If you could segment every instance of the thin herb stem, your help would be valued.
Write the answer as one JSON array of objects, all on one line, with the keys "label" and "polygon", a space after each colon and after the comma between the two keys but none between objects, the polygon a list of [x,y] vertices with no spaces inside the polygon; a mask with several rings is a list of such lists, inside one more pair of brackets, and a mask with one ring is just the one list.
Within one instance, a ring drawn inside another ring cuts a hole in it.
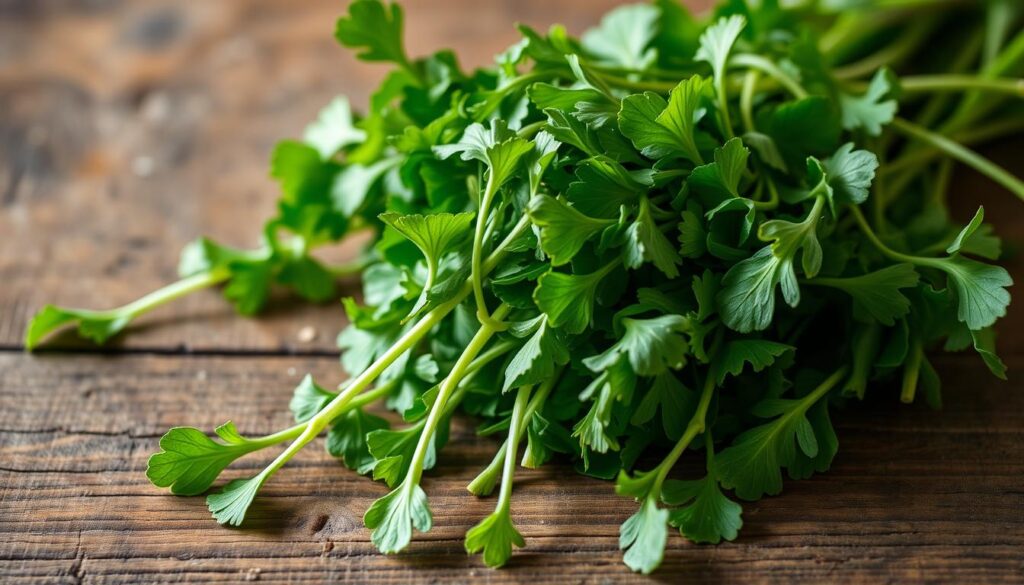
[{"label": "thin herb stem", "polygon": [[489,209],[497,190],[497,186],[493,171],[489,177],[478,208],[472,248],[471,263],[471,279],[473,286],[473,292],[477,307],[477,316],[482,324],[495,325],[487,309],[483,288],[482,262],[484,237],[489,213]]},{"label": "thin herb stem", "polygon": [[926,143],[944,152],[953,158],[971,167],[1005,187],[1024,201],[1024,182],[989,160],[958,143],[934,132],[928,130],[901,118],[895,118],[891,124],[893,128],[906,135]]},{"label": "thin herb stem", "polygon": [[[907,93],[938,93],[976,91],[1005,94],[1018,97],[1024,96],[1024,79],[1016,78],[989,78],[980,76],[952,74],[909,76],[900,79],[900,88]],[[848,84],[850,88],[866,89],[866,84]]]},{"label": "thin herb stem", "polygon": [[[440,385],[437,396],[431,408],[410,463],[409,471],[403,483],[409,491],[419,484],[423,470],[423,465],[429,447],[433,440],[433,434],[445,410],[446,404],[466,373],[467,368],[498,330],[487,322],[482,324],[454,365],[448,375]],[[511,311],[508,305],[502,303],[490,318],[499,322]]]},{"label": "thin herb stem", "polygon": [[[949,138],[963,145],[982,143],[1003,136],[1014,135],[1024,130],[1024,118],[1018,120],[1000,121],[959,133],[954,134]],[[889,175],[901,172],[918,170],[921,166],[942,155],[945,151],[926,145],[921,145],[921,148],[915,150],[881,166],[878,172],[882,174]]]},{"label": "thin herb stem", "polygon": [[746,53],[740,53],[732,56],[729,61],[729,65],[759,70],[775,80],[795,97],[800,99],[808,96],[808,93],[804,87],[787,73],[780,68],[772,61],[762,56]]},{"label": "thin herb stem", "polygon": [[109,316],[126,315],[133,319],[160,306],[189,294],[224,282],[230,275],[226,269],[202,272],[182,279],[146,295],[119,308],[103,311],[96,311],[95,316]]},{"label": "thin herb stem", "polygon": [[532,386],[525,386],[518,389],[511,416],[508,436],[505,443],[506,449],[498,502],[496,508],[507,513],[510,509],[512,489],[518,449],[523,430],[522,423],[525,419],[528,401],[532,390]]},{"label": "thin herb stem", "polygon": [[755,69],[749,69],[744,76],[740,99],[740,110],[743,123],[747,132],[754,132],[755,128],[753,114],[753,103],[760,73]]},{"label": "thin herb stem", "polygon": [[908,350],[907,361],[903,369],[903,373],[900,398],[901,402],[909,404],[913,402],[915,397],[923,355],[923,349],[921,341],[918,336],[914,336],[912,340],[910,349]]},{"label": "thin herb stem", "polygon": [[[669,472],[695,437],[704,432],[707,413],[714,390],[717,386],[715,378],[710,367],[707,372],[702,391],[695,413],[691,418],[683,434],[669,453],[656,469],[656,475],[650,493],[655,498],[660,497],[662,486]],[[718,328],[708,354],[712,364],[716,360],[724,336],[722,328]]]}]

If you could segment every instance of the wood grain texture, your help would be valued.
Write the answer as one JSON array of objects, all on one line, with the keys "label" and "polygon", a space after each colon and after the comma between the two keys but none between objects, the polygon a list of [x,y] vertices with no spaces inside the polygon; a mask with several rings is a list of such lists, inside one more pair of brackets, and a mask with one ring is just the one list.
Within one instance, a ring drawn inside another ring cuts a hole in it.
[{"label": "wood grain texture", "polygon": [[[503,571],[490,571],[462,551],[462,534],[490,510],[494,500],[471,497],[463,487],[490,458],[498,444],[474,437],[470,421],[458,420],[437,468],[427,473],[425,484],[437,526],[395,558],[377,554],[360,519],[364,509],[387,489],[345,469],[323,452],[319,441],[305,450],[263,488],[245,529],[226,529],[212,521],[201,498],[175,498],[147,483],[144,464],[164,429],[187,421],[208,430],[230,416],[245,433],[264,434],[290,424],[286,406],[291,388],[307,370],[326,380],[336,371],[333,359],[296,357],[52,356],[37,358],[0,354],[0,577],[2,583],[238,582],[251,577],[267,583],[364,582],[610,583],[647,581],[620,564],[616,530],[636,505],[614,495],[611,483],[576,477],[569,483],[558,480],[573,471],[562,464],[518,472],[513,511],[528,544]],[[842,446],[830,473],[787,484],[783,495],[746,505],[741,539],[718,546],[696,546],[673,534],[662,569],[653,579],[668,582],[887,582],[1014,583],[1024,579],[1024,493],[1019,484],[1024,472],[1024,395],[1016,391],[1024,380],[1024,359],[1012,359],[1009,384],[978,377],[977,361],[966,357],[945,359],[940,368],[948,389],[944,411],[898,406],[896,392],[878,392],[865,404],[854,404],[834,417]],[[243,458],[227,476],[246,476],[265,465],[273,452]],[[699,457],[687,456],[680,475],[701,474]]]}]

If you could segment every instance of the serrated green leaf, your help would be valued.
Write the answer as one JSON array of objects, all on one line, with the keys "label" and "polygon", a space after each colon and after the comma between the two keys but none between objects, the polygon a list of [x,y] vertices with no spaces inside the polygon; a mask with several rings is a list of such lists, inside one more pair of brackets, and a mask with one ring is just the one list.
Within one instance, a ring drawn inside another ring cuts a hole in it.
[{"label": "serrated green leaf", "polygon": [[528,212],[533,223],[540,228],[540,248],[550,257],[552,266],[561,266],[571,261],[589,239],[593,237],[614,222],[610,220],[591,218],[581,213],[561,200],[546,196],[538,196],[531,200]]},{"label": "serrated green leaf", "polygon": [[421,532],[428,532],[432,526],[432,516],[428,506],[425,492],[417,485],[412,485],[410,489],[405,484],[401,484],[387,495],[375,501],[364,514],[364,525],[372,530],[371,540],[381,553],[388,554],[397,553],[406,547],[411,540],[413,528]]},{"label": "serrated green leaf", "polygon": [[797,349],[792,346],[772,341],[760,339],[736,339],[728,342],[724,345],[713,363],[712,371],[718,385],[722,385],[727,376],[739,376],[748,363],[753,372],[757,373],[774,363],[777,358],[788,352]]},{"label": "serrated green leaf", "polygon": [[958,256],[936,262],[935,266],[946,272],[950,281],[950,287],[955,291],[957,300],[957,318],[973,330],[982,329],[991,325],[999,318],[1004,316],[1011,297],[1006,289],[1014,283],[1007,271],[1001,267],[986,264]]},{"label": "serrated green leaf", "polygon": [[657,507],[656,499],[648,498],[642,502],[639,510],[621,525],[620,532],[619,546],[624,552],[623,560],[633,571],[649,574],[659,566],[663,558],[667,537],[666,524],[669,518],[669,511]]},{"label": "serrated green leaf", "polygon": [[910,310],[910,300],[899,290],[912,287],[917,284],[919,277],[912,265],[904,263],[890,266],[861,276],[842,278],[816,278],[809,282],[840,289],[852,297],[856,315],[875,320],[886,326],[892,326],[896,320],[908,314]]},{"label": "serrated green leaf", "polygon": [[234,480],[227,484],[220,492],[208,495],[206,499],[209,510],[218,523],[234,526],[240,526],[244,521],[247,511],[266,478],[262,473],[251,478]]},{"label": "serrated green leaf", "polygon": [[863,150],[853,150],[855,144],[851,142],[843,145],[829,158],[825,160],[824,167],[829,183],[833,190],[835,199],[838,203],[859,204],[867,200],[871,184],[879,164],[876,154]]},{"label": "serrated green leaf", "polygon": [[581,37],[583,48],[598,58],[600,62],[615,66],[641,71],[653,64],[657,57],[656,51],[648,47],[656,31],[659,12],[655,7],[641,4],[620,6],[604,15],[598,27],[590,29]]},{"label": "serrated green leaf", "polygon": [[337,394],[325,390],[315,383],[311,375],[307,374],[295,389],[289,407],[293,414],[296,422],[304,422],[310,419],[326,406]]},{"label": "serrated green leaf", "polygon": [[567,347],[554,330],[550,329],[548,325],[548,317],[541,315],[539,327],[511,358],[505,370],[504,381],[502,391],[506,392],[511,389],[542,382],[555,374],[557,366],[563,365],[569,361],[570,355]]},{"label": "serrated green leaf", "polygon": [[889,77],[891,73],[885,68],[878,70],[873,77],[865,93],[859,97],[843,93],[840,97],[843,127],[848,130],[863,128],[866,133],[872,136],[880,135],[883,127],[892,121],[896,113],[898,105],[895,99],[885,99],[891,94],[893,89]]},{"label": "serrated green leaf", "polygon": [[631,95],[622,100],[617,122],[621,131],[645,156],[656,159],[672,155],[683,156],[695,164],[704,164],[696,139],[696,125],[703,113],[699,106],[707,86],[706,80],[696,75],[681,82],[672,90],[668,101],[653,92]]},{"label": "serrated green leaf", "polygon": [[396,3],[386,5],[378,0],[357,0],[349,6],[348,16],[339,19],[336,24],[335,37],[343,46],[358,49],[358,57],[364,61],[387,62],[404,64],[408,63],[403,44],[403,15],[401,7]]},{"label": "serrated green leaf", "polygon": [[525,541],[514,525],[511,518],[506,510],[497,510],[489,515],[473,527],[468,530],[465,537],[465,549],[468,554],[475,554],[483,551],[483,558],[486,565],[492,568],[497,568],[503,566],[511,556],[513,547],[525,547]]},{"label": "serrated green leaf", "polygon": [[669,511],[668,523],[679,529],[681,534],[696,543],[711,543],[716,544],[724,540],[730,541],[735,539],[742,524],[742,506],[731,500],[723,494],[715,477],[710,474],[702,479],[685,481],[667,480],[662,490],[661,498],[666,504],[681,507]]},{"label": "serrated green leaf", "polygon": [[172,493],[179,495],[197,495],[206,491],[214,482],[222,471],[235,460],[262,447],[259,443],[244,440],[228,444],[218,443],[197,429],[189,427],[176,427],[169,430],[160,440],[160,451],[152,455],[148,461],[146,473],[148,479],[157,487],[169,487]]},{"label": "serrated green leaf", "polygon": [[565,329],[569,333],[580,333],[590,325],[599,284],[615,267],[616,263],[612,263],[592,273],[582,275],[548,272],[539,278],[533,296],[538,308],[547,316],[549,324],[553,327]]},{"label": "serrated green leaf", "polygon": [[644,376],[661,374],[670,368],[676,370],[685,364],[688,353],[688,346],[681,334],[687,327],[687,322],[683,317],[676,315],[664,315],[659,317],[644,319],[622,318],[624,332],[620,340],[603,353],[584,359],[583,363],[594,372],[599,372],[609,369],[622,357],[626,357],[634,372]]},{"label": "serrated green leaf", "polygon": [[303,138],[306,143],[314,147],[320,154],[323,159],[329,159],[346,146],[360,143],[366,139],[366,132],[353,124],[353,116],[348,99],[343,96],[337,96],[328,105],[321,110],[316,120],[307,126],[304,132]]}]

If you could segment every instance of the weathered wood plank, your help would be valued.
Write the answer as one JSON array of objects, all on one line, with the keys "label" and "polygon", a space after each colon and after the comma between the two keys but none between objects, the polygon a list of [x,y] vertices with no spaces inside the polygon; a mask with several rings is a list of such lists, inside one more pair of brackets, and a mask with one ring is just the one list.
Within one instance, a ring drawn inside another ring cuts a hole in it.
[{"label": "weathered wood plank", "polygon": [[[209,517],[201,498],[175,498],[149,485],[142,471],[159,435],[170,425],[193,424],[208,429],[231,416],[245,433],[267,433],[290,423],[286,407],[292,385],[308,370],[328,383],[336,371],[334,359],[289,357],[63,356],[29,357],[5,354],[0,355],[0,558],[1,582],[233,582],[249,578],[274,583],[338,581],[400,583],[422,582],[557,583],[641,582],[618,561],[617,528],[636,505],[615,495],[610,483],[580,477],[559,481],[572,472],[564,466],[519,471],[513,514],[528,543],[505,570],[492,572],[462,552],[462,533],[488,512],[494,500],[470,497],[463,487],[489,459],[497,444],[472,436],[472,421],[458,420],[438,466],[424,480],[437,525],[428,535],[419,535],[406,553],[388,558],[376,553],[360,518],[367,506],[387,489],[340,467],[316,445],[304,451],[266,486],[244,530],[219,528]],[[895,392],[852,406],[834,417],[842,446],[831,472],[805,481],[787,483],[784,495],[745,506],[745,526],[738,541],[715,547],[690,545],[678,536],[672,536],[659,580],[705,582],[1019,582],[1024,576],[1024,492],[1019,487],[1024,468],[1024,396],[1015,391],[1024,380],[1024,359],[1012,358],[1008,384],[981,377],[975,358],[944,359],[940,367],[946,386],[946,408],[940,412],[897,405]],[[271,453],[241,460],[229,477],[250,474],[268,461]],[[700,473],[686,464],[682,474]]]}]

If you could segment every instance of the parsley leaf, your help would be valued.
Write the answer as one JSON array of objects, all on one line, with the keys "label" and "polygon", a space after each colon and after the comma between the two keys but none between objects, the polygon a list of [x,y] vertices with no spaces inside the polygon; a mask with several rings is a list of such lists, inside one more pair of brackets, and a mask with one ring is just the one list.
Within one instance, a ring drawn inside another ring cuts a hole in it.
[{"label": "parsley leaf", "polygon": [[647,575],[659,566],[664,555],[664,550],[667,539],[665,525],[669,518],[669,512],[658,507],[654,499],[645,499],[637,512],[623,523],[620,530],[619,548],[625,551],[623,561],[633,570]]},{"label": "parsley leaf", "polygon": [[652,91],[631,95],[622,100],[618,120],[620,131],[648,158],[661,158],[675,154],[686,158],[695,164],[704,164],[696,139],[696,126],[704,112],[699,107],[706,88],[706,81],[699,76],[695,75],[681,82],[671,91],[668,101]]},{"label": "parsley leaf", "polygon": [[871,81],[865,93],[861,96],[854,96],[846,94],[841,94],[840,99],[843,127],[848,130],[863,128],[865,132],[872,136],[880,135],[883,127],[892,121],[899,106],[895,99],[885,99],[893,93],[893,84],[890,78],[891,72],[884,68],[877,71]]},{"label": "parsley leaf", "polygon": [[431,529],[433,521],[425,493],[419,485],[403,483],[383,497],[375,501],[364,514],[364,524],[372,530],[371,539],[377,549],[386,554],[396,553],[405,548],[411,540],[413,528],[421,532],[426,532]]},{"label": "parsley leaf", "polygon": [[403,13],[401,7],[397,4],[386,5],[378,0],[355,0],[349,7],[349,14],[336,22],[335,37],[343,46],[359,49],[358,58],[367,61],[383,61],[408,66],[408,59],[405,54],[403,42]]},{"label": "parsley leaf", "polygon": [[653,64],[657,57],[656,50],[648,48],[656,30],[656,22],[659,16],[658,10],[651,6],[637,4],[618,7],[605,15],[602,19],[599,26],[588,31],[581,37],[583,48],[598,57],[602,62],[630,69],[641,71]]}]

